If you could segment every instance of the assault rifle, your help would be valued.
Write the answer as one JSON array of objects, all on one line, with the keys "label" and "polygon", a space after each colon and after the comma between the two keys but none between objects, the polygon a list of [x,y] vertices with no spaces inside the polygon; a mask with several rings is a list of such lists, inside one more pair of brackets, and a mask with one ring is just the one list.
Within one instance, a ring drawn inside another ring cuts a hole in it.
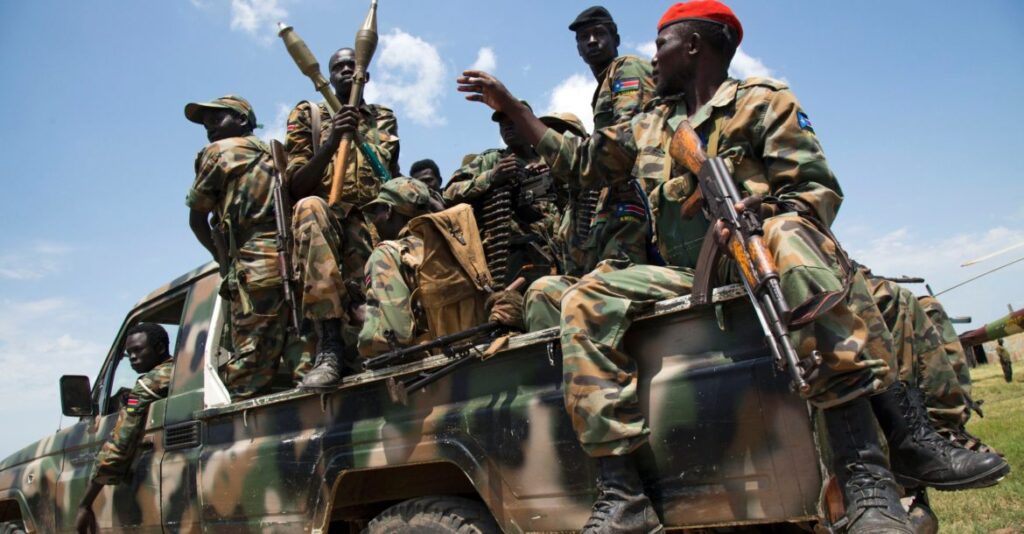
[{"label": "assault rifle", "polygon": [[[757,209],[748,209],[738,212],[736,206],[742,199],[723,160],[718,157],[708,158],[702,147],[700,139],[689,124],[683,121],[674,133],[670,147],[670,154],[675,161],[697,176],[700,189],[699,198],[703,200],[712,221],[722,220],[730,231],[726,251],[737,264],[742,281],[763,330],[766,342],[779,369],[788,371],[794,388],[802,393],[811,391],[805,377],[820,363],[820,356],[816,354],[802,365],[788,336],[788,326],[791,310],[781,290],[778,269],[763,240],[763,222]],[[723,250],[716,240],[714,223],[705,236],[698,264],[697,277],[707,280]],[[695,296],[705,291],[708,284],[695,282]],[[684,204],[684,211],[692,202]]]},{"label": "assault rifle", "polygon": [[284,146],[278,140],[271,140],[271,151],[277,172],[274,173],[272,186],[275,215],[277,261],[279,273],[282,279],[285,304],[289,309],[289,317],[288,330],[293,334],[299,334],[301,327],[300,309],[296,300],[293,284],[294,280],[291,262],[291,252],[293,248],[293,237],[290,231],[290,222],[291,204],[286,199],[286,192],[283,179],[286,167],[286,159]]},{"label": "assault rifle", "polygon": [[514,209],[518,218],[527,224],[535,222],[543,218],[544,214],[536,208],[536,204],[541,201],[556,202],[556,183],[548,171],[543,170],[538,172],[525,172],[519,177],[514,186]]}]

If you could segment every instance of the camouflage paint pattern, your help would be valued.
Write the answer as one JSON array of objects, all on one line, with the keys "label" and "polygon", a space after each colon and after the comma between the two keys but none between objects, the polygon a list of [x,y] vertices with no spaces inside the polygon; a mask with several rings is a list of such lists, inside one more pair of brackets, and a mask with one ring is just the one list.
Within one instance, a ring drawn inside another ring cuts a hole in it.
[{"label": "camouflage paint pattern", "polygon": [[959,339],[964,346],[971,346],[1024,332],[1024,309],[1019,309],[999,319],[991,322],[977,329],[962,334]]},{"label": "camouflage paint pattern", "polygon": [[428,331],[426,319],[414,296],[417,287],[416,271],[423,260],[423,242],[419,237],[409,235],[394,241],[382,241],[371,255],[366,267],[366,296],[367,300],[366,319],[359,334],[358,348],[362,356],[381,354],[400,346],[407,346],[417,343]]}]

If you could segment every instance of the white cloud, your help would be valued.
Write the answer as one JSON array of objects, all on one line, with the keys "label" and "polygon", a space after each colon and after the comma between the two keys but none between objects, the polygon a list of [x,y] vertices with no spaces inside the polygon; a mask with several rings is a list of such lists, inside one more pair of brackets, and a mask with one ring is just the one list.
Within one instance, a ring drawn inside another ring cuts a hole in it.
[{"label": "white cloud", "polygon": [[643,57],[647,59],[653,58],[656,52],[656,46],[654,41],[650,41],[634,46],[635,51],[639,53]]},{"label": "white cloud", "polygon": [[231,21],[230,26],[232,30],[239,30],[269,42],[276,33],[276,23],[287,17],[288,13],[280,4],[278,0],[231,0]]},{"label": "white cloud", "polygon": [[489,47],[483,47],[479,49],[476,60],[469,69],[472,70],[479,70],[493,74],[497,68],[497,58],[493,49]]},{"label": "white cloud", "polygon": [[582,121],[589,132],[593,132],[593,115],[591,105],[593,94],[597,86],[596,81],[590,76],[576,73],[561,82],[551,91],[549,102],[543,113],[562,112],[570,112],[576,114]]},{"label": "white cloud", "polygon": [[262,139],[268,143],[275,139],[283,143],[285,139],[287,120],[292,108],[286,104],[278,103],[276,107],[276,112],[273,123],[265,124]]},{"label": "white cloud", "polygon": [[419,124],[430,126],[445,124],[445,119],[440,113],[440,103],[447,91],[447,70],[436,47],[428,42],[396,28],[381,38],[381,47],[371,67],[371,80],[366,89],[367,101],[380,103],[394,107],[399,117],[406,117]]},{"label": "white cloud", "polygon": [[729,75],[740,80],[751,77],[774,77],[774,71],[765,65],[761,60],[746,53],[742,48],[738,48],[730,65],[729,70]]},{"label": "white cloud", "polygon": [[[880,233],[877,228],[851,226],[838,229],[839,238],[853,258],[869,266],[877,274],[889,276],[907,275],[923,277],[935,292],[939,292],[1021,256],[1009,254],[965,268],[959,267],[963,262],[992,253],[1024,239],[1024,229],[1013,229],[1000,226],[981,232],[959,234],[934,238],[927,238],[906,227]],[[958,326],[961,330],[975,327],[1006,314],[1006,304],[1012,303],[1016,309],[1024,305],[1024,294],[1018,282],[1024,271],[1024,263],[1018,263],[944,294],[940,298],[951,315],[971,315],[975,321],[969,326]],[[926,289],[921,285],[908,285],[918,294],[926,294]]]},{"label": "white cloud", "polygon": [[12,280],[31,280],[38,279],[60,272],[65,265],[66,257],[72,250],[68,245],[52,242],[37,242],[21,250],[10,251],[0,254],[0,277]]}]

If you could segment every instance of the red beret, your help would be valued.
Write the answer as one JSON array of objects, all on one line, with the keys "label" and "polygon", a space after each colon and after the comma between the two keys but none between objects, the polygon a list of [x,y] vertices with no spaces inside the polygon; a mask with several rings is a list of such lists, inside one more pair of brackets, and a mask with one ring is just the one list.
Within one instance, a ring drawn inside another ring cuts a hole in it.
[{"label": "red beret", "polygon": [[743,31],[741,23],[730,8],[717,0],[692,0],[692,1],[676,3],[665,12],[658,24],[658,32],[672,24],[686,20],[705,20],[719,23],[731,27],[736,33],[736,46],[742,41]]}]

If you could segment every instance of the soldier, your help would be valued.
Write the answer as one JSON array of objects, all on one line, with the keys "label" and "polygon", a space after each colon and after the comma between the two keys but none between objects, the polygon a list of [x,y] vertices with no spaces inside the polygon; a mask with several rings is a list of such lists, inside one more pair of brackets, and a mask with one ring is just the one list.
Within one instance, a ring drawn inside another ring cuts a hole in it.
[{"label": "soldier", "polygon": [[[272,192],[273,160],[268,146],[253,134],[256,118],[251,105],[241,97],[228,95],[209,102],[188,104],[185,108],[186,119],[205,126],[210,143],[197,155],[195,181],[186,198],[190,210],[190,227],[198,240],[222,267],[222,295],[231,301],[230,330],[234,357],[221,368],[224,381],[233,400],[247,399],[260,394],[268,388],[276,373],[288,340],[286,336],[282,281],[277,265],[275,215]],[[300,361],[294,372],[294,379],[299,380],[309,363]]]},{"label": "soldier", "polygon": [[[593,213],[596,209],[597,196],[581,196],[582,191],[570,185],[575,181],[570,177],[557,177],[557,194],[556,205],[563,214],[559,220],[559,224],[555,232],[555,239],[560,257],[559,260],[562,272],[582,274],[590,262],[582,243],[589,231]],[[555,112],[541,117],[540,121],[562,135],[574,135],[582,139],[590,136],[581,120],[574,114],[566,112]],[[588,206],[587,202],[593,203]]]},{"label": "soldier", "polygon": [[[578,53],[591,70],[598,85],[592,99],[595,131],[629,120],[642,110],[647,101],[654,96],[651,62],[634,56],[617,54],[620,41],[616,24],[607,10],[599,5],[582,11],[569,26],[569,30],[574,32]],[[581,233],[587,238],[572,244],[584,249],[588,257],[587,262],[568,274],[579,276],[593,269],[599,260],[614,258],[627,259],[637,264],[651,263],[647,257],[650,232],[649,212],[644,197],[658,183],[625,181],[610,188],[584,189],[577,198],[584,205],[597,203],[593,213],[582,214],[592,216],[592,227]]]},{"label": "soldier", "polygon": [[[358,285],[362,280],[363,268],[373,247],[372,230],[361,208],[376,197],[382,183],[398,172],[399,141],[396,120],[391,110],[382,106],[363,103],[356,107],[346,106],[331,118],[325,103],[300,102],[289,115],[285,145],[288,152],[287,176],[291,198],[298,199],[294,207],[292,224],[295,243],[292,260],[302,293],[303,317],[313,322],[318,333],[318,345],[314,367],[298,386],[305,389],[326,390],[337,384],[341,377],[341,358],[346,342],[354,346],[357,332],[348,312],[357,305],[361,296],[349,294],[346,283]],[[355,68],[354,50],[343,47],[332,56],[329,64],[330,81],[337,96],[343,102],[348,102]],[[358,134],[346,166],[342,173],[343,187],[338,206],[328,206],[326,200],[330,191],[335,155],[343,135]]]},{"label": "soldier", "polygon": [[[390,181],[383,186],[376,199],[365,207],[365,211],[370,215],[382,241],[376,246],[367,264],[365,321],[359,335],[359,350],[361,355],[370,356],[387,352],[395,348],[414,345],[430,333],[422,309],[414,297],[417,290],[417,269],[423,262],[423,240],[408,233],[408,223],[415,217],[440,210],[442,206],[433,200],[426,185],[417,179],[399,178]],[[490,314],[492,320],[499,320],[511,326],[517,326],[516,317],[521,321],[522,301],[514,291],[496,293]]]},{"label": "soldier", "polygon": [[425,183],[427,186],[433,199],[443,205],[444,201],[441,186],[442,179],[440,170],[436,162],[430,159],[424,159],[414,162],[410,168],[410,176]]},{"label": "soldier", "polygon": [[[485,73],[468,70],[458,81],[469,100],[480,101],[504,113],[553,168],[572,167],[583,186],[600,186],[632,179],[665,181],[651,196],[667,195],[680,202],[695,191],[695,180],[668,156],[675,125],[687,119],[705,142],[709,155],[725,157],[740,189],[750,195],[737,209],[758,209],[765,215],[765,240],[781,272],[782,289],[798,316],[810,324],[789,334],[802,359],[820,354],[823,362],[809,377],[808,399],[824,412],[834,468],[846,501],[847,532],[910,532],[907,515],[900,503],[898,489],[874,427],[873,407],[897,457],[933,459],[946,453],[912,439],[920,427],[920,410],[905,418],[897,394],[880,395],[893,380],[892,340],[864,280],[852,268],[828,229],[843,198],[807,116],[785,84],[765,78],[730,80],[726,72],[744,31],[730,8],[714,0],[673,4],[659,21],[654,71],[658,99],[630,121],[594,133],[585,143],[547,129],[496,80]],[[710,221],[698,221],[678,232],[679,204],[658,214],[659,235],[672,237],[658,241],[661,253],[675,268],[606,262],[567,291],[561,299],[561,329],[566,405],[582,447],[599,461],[599,496],[583,532],[650,532],[661,526],[646,494],[631,453],[643,445],[649,432],[638,401],[636,364],[620,347],[632,315],[660,300],[688,292],[694,260],[687,252],[699,247]],[[996,466],[980,463],[968,466],[988,477],[1001,476]],[[729,232],[718,224],[715,241],[726,242]]]},{"label": "soldier", "polygon": [[1005,381],[1008,383],[1012,383],[1012,361],[1010,353],[1004,346],[1004,340],[1000,338],[997,342],[996,351],[998,357],[1002,368]]},{"label": "soldier", "polygon": [[[554,202],[546,199],[534,202],[531,207],[536,210],[534,220],[513,217],[511,213],[500,216],[486,213],[485,204],[497,197],[499,192],[513,186],[525,176],[539,174],[546,171],[544,163],[530,144],[525,141],[512,122],[500,111],[495,111],[490,118],[499,125],[500,134],[507,147],[503,149],[492,149],[479,154],[453,174],[444,192],[444,199],[449,206],[463,202],[473,204],[479,214],[478,219],[483,221],[482,231],[485,235],[485,243],[491,242],[494,229],[488,225],[488,220],[501,219],[501,231],[510,231],[514,240],[518,241],[509,262],[510,267],[503,280],[501,272],[493,272],[497,282],[506,284],[523,273],[517,270],[525,266],[533,266],[548,275],[556,262],[554,236],[558,224],[559,214]],[[529,109],[529,104],[522,100],[522,105]]]},{"label": "soldier", "polygon": [[91,507],[104,485],[116,485],[122,482],[130,469],[140,440],[144,432],[150,404],[166,396],[173,371],[174,364],[169,353],[169,341],[167,333],[162,326],[152,323],[139,323],[128,330],[124,348],[127,359],[134,371],[143,374],[137,381],[120,410],[110,438],[102,447],[96,458],[89,486],[81,501],[76,518],[76,530],[81,533],[98,531],[96,520]]}]

